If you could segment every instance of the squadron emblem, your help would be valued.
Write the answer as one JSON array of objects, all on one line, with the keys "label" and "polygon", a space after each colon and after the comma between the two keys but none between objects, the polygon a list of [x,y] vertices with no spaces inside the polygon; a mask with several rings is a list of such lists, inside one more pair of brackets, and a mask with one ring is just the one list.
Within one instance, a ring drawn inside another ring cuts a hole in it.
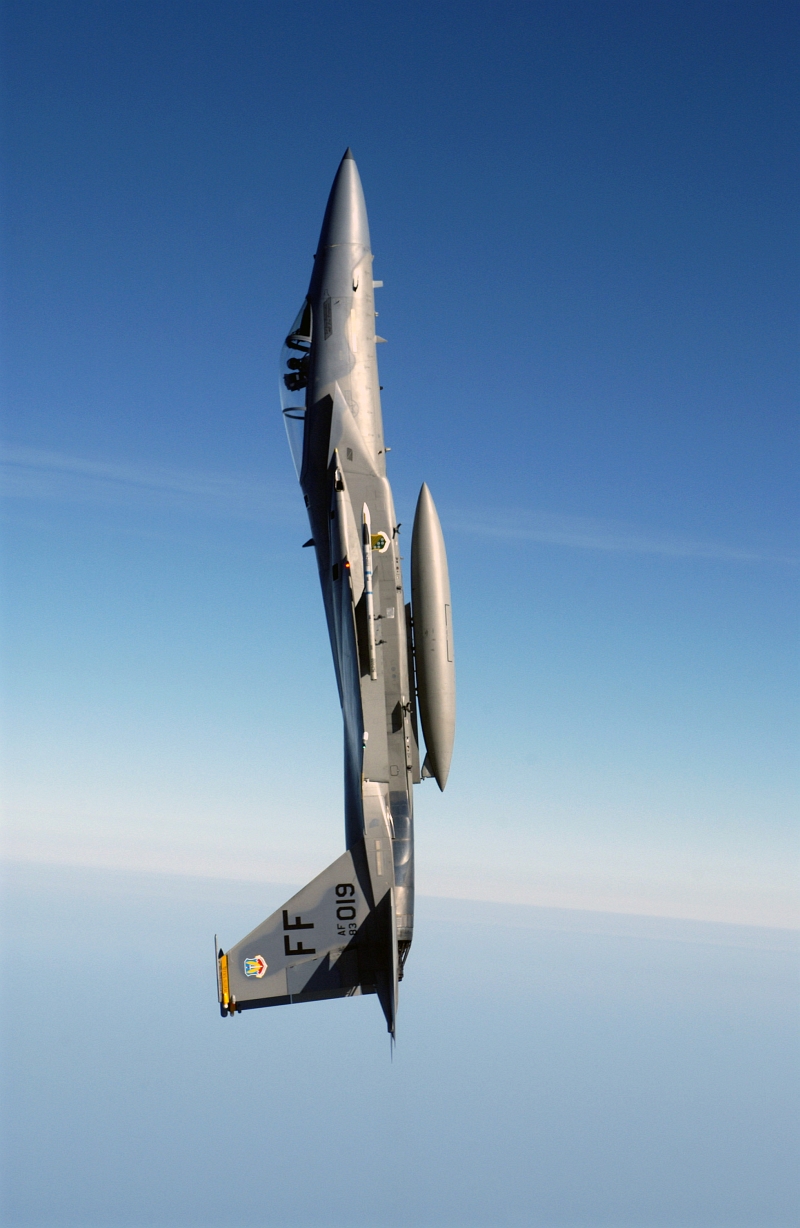
[{"label": "squadron emblem", "polygon": [[245,976],[250,977],[262,978],[265,974],[269,965],[260,954],[251,958],[244,959],[244,970]]}]

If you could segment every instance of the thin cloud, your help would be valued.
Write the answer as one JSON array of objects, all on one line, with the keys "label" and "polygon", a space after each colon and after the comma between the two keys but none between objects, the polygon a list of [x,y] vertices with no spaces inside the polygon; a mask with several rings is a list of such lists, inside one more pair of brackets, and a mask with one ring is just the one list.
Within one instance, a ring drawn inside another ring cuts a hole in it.
[{"label": "thin cloud", "polygon": [[519,510],[500,513],[454,512],[447,516],[448,529],[477,536],[537,543],[588,550],[661,555],[679,558],[713,559],[722,561],[797,564],[797,557],[776,552],[750,549],[648,531],[625,523],[588,518]]},{"label": "thin cloud", "polygon": [[[92,460],[24,446],[0,445],[0,492],[5,498],[79,503],[139,509],[166,508],[248,520],[263,521],[297,515],[297,494],[288,483],[269,483],[241,477],[146,464],[126,464]],[[446,516],[448,530],[480,537],[519,541],[577,549],[751,563],[797,564],[797,557],[773,551],[750,549],[649,531],[621,522],[517,509],[506,511],[452,511]]]},{"label": "thin cloud", "polygon": [[251,520],[265,520],[292,511],[296,502],[287,484],[260,482],[252,479],[148,464],[124,464],[93,460],[22,446],[0,445],[0,488],[5,498],[55,501],[135,508],[167,507],[176,510],[196,511]]}]

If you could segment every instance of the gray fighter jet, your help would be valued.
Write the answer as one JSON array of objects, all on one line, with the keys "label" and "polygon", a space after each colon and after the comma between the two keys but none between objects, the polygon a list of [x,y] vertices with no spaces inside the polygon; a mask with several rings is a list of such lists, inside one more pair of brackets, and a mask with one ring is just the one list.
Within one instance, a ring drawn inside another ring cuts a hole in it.
[{"label": "gray fighter jet", "polygon": [[[364,196],[356,164],[348,148],[335,177],[325,213],[308,294],[287,337],[282,354],[281,391],[284,422],[309,517],[318,568],[344,722],[344,793],[346,852],[226,954],[215,943],[218,995],[223,1017],[251,1008],[371,993],[377,993],[391,1034],[394,1038],[398,988],[413,935],[414,873],[412,785],[429,776],[444,790],[451,761],[455,724],[455,683],[451,600],[445,548],[439,519],[428,487],[423,484],[416,509],[411,551],[412,605],[404,602],[398,525],[387,475],[376,350],[374,289],[373,262]],[[421,769],[417,729],[417,698],[426,750]]]}]

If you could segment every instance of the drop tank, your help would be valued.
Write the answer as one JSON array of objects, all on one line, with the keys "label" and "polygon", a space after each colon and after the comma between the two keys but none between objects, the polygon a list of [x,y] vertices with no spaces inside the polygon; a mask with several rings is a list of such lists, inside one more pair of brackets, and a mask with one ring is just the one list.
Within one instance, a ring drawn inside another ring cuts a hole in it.
[{"label": "drop tank", "polygon": [[455,729],[455,677],[451,595],[445,545],[438,515],[428,487],[423,483],[416,510],[412,538],[412,603],[416,673],[420,715],[427,752],[422,774],[435,777],[441,790],[445,787],[451,762]]}]

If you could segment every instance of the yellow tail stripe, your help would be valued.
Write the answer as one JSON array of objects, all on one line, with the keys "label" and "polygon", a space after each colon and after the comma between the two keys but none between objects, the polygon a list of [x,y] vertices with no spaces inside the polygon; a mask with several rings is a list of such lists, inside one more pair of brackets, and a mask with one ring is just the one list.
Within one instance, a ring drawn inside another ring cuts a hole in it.
[{"label": "yellow tail stripe", "polygon": [[223,1006],[228,1006],[230,1000],[228,968],[228,958],[226,954],[219,955],[220,976],[221,990],[222,996],[221,1000]]}]

